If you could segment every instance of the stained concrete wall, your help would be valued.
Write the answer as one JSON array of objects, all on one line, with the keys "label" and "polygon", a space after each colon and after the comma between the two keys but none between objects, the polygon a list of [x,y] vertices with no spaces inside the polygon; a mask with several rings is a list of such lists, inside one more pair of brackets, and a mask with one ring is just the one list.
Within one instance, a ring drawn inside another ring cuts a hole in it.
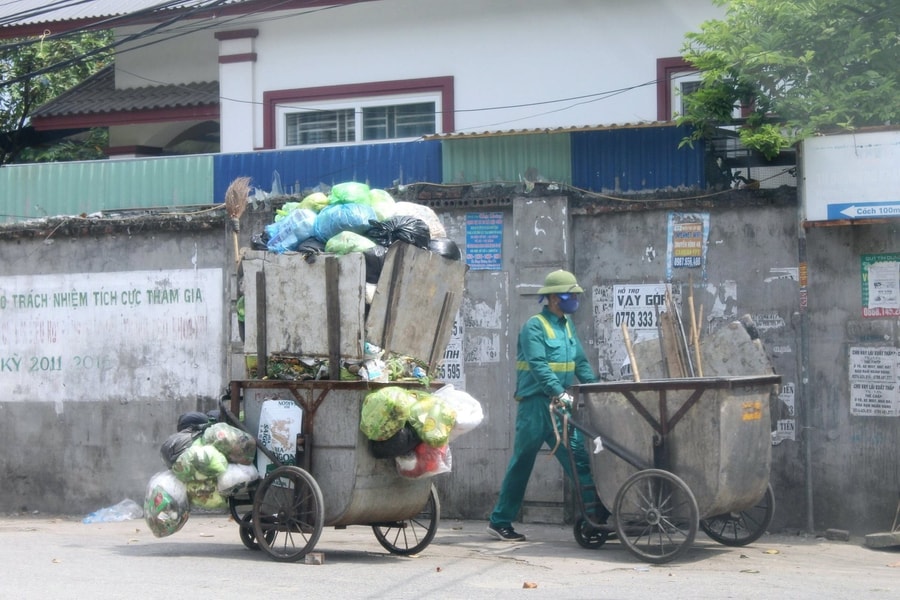
[{"label": "stained concrete wall", "polygon": [[[810,228],[806,233],[806,253],[808,264],[809,420],[805,425],[808,436],[812,494],[810,500],[816,529],[835,528],[864,533],[890,531],[895,514],[900,486],[900,425],[896,413],[877,415],[864,405],[867,397],[876,396],[882,408],[889,407],[892,390],[895,411],[897,407],[898,372],[893,371],[893,382],[881,381],[865,391],[850,389],[858,373],[851,366],[851,351],[857,349],[885,354],[888,359],[876,361],[882,365],[897,361],[900,331],[900,320],[896,317],[863,317],[864,256],[891,255],[895,270],[900,249],[900,223],[895,219],[879,224],[862,224]],[[884,392],[871,390],[877,386],[885,387]]]},{"label": "stained concrete wall", "polygon": [[[161,444],[176,428],[178,416],[187,411],[213,409],[221,392],[226,355],[222,336],[228,326],[228,269],[232,266],[221,211],[218,218],[198,214],[191,219],[54,219],[4,229],[0,243],[0,336],[2,340],[0,382],[0,468],[4,481],[0,488],[0,512],[39,511],[46,513],[83,514],[130,497],[141,502],[149,477],[165,468],[159,452]],[[190,285],[171,285],[180,278]]]},{"label": "stained concrete wall", "polygon": [[[486,416],[482,426],[453,443],[453,472],[436,479],[446,517],[486,518],[496,497],[513,441],[515,339],[521,323],[539,309],[535,293],[547,271],[559,268],[573,269],[586,291],[575,321],[593,364],[605,377],[618,378],[625,351],[615,314],[628,311],[617,303],[616,292],[632,287],[648,293],[668,281],[685,314],[687,297],[703,308],[702,337],[745,314],[753,316],[774,369],[784,378],[781,393],[771,399],[772,474],[777,506],[773,530],[806,529],[812,513],[815,529],[837,527],[863,533],[886,528],[896,499],[898,431],[895,417],[864,417],[849,414],[848,347],[873,345],[897,349],[897,320],[860,318],[860,254],[895,251],[896,225],[818,228],[807,231],[808,311],[802,313],[796,199],[793,191],[729,193],[715,200],[650,201],[615,206],[551,193],[518,193],[505,197],[483,197],[470,201],[431,201],[451,237],[466,251],[468,216],[483,213],[499,216],[501,261],[491,268],[469,270],[459,318],[462,334],[464,388],[482,402]],[[242,346],[233,307],[238,292],[229,236],[220,212],[219,218],[179,217],[158,222],[100,223],[83,229],[52,222],[26,231],[0,231],[2,295],[8,298],[10,281],[22,286],[23,278],[96,273],[103,286],[136,272],[220,272],[221,296],[214,303],[220,311],[203,338],[226,349],[210,355],[196,339],[197,331],[166,339],[170,332],[130,330],[124,338],[105,320],[97,331],[85,327],[84,334],[129,357],[99,379],[77,379],[59,393],[31,387],[33,397],[19,398],[23,375],[0,370],[0,468],[8,480],[0,489],[0,511],[30,510],[82,514],[126,497],[141,498],[149,476],[162,468],[159,449],[183,411],[214,408],[218,392],[230,379],[243,377]],[[556,463],[546,452],[538,460],[521,518],[526,521],[561,522],[572,517],[568,488]],[[672,268],[673,236],[678,230],[679,214],[700,225],[704,250],[699,267]],[[205,357],[201,367],[219,381],[215,387],[183,365],[183,355],[153,352],[168,345]],[[271,219],[271,206],[247,211],[241,231],[243,245]],[[802,386],[804,330],[807,334],[809,386]],[[49,345],[47,356],[62,354],[61,347]],[[0,313],[7,324],[12,315],[7,306]],[[164,323],[177,313],[152,316]]]}]

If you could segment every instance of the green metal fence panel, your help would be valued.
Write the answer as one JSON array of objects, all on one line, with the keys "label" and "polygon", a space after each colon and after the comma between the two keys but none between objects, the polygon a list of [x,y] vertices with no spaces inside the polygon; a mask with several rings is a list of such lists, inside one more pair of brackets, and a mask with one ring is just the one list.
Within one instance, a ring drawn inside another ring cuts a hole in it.
[{"label": "green metal fence panel", "polygon": [[571,150],[570,133],[536,133],[450,139],[443,139],[442,144],[442,162],[444,183],[485,183],[535,181],[571,182]]},{"label": "green metal fence panel", "polygon": [[182,206],[213,204],[213,155],[191,155],[188,156],[15,165],[7,165],[0,169],[0,223],[62,215],[74,215],[128,209],[168,208]]}]

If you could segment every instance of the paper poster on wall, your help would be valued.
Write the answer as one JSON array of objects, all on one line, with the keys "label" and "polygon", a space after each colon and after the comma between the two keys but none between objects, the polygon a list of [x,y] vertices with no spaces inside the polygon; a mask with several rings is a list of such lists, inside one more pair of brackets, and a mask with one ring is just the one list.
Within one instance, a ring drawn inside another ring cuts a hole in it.
[{"label": "paper poster on wall", "polygon": [[900,393],[898,385],[900,350],[892,347],[866,347],[850,347],[848,361],[848,379],[850,383],[850,411],[853,416],[900,416]]},{"label": "paper poster on wall", "polygon": [[435,379],[448,384],[452,384],[457,389],[465,390],[465,379],[463,347],[463,322],[458,312],[457,313],[448,345],[444,352],[443,357],[436,367]]},{"label": "paper poster on wall", "polygon": [[488,212],[486,213],[467,213],[466,218],[466,264],[473,270],[502,270],[503,213],[499,212]]},{"label": "paper poster on wall", "polygon": [[169,269],[163,270],[0,277],[0,391],[5,401],[39,401],[43,402],[166,399],[219,396],[224,368],[224,340],[222,323],[224,282],[221,269]]},{"label": "paper poster on wall", "polygon": [[709,232],[709,213],[682,213],[670,212],[668,216],[667,235],[667,256],[666,271],[667,281],[672,281],[674,269],[698,269],[701,281],[706,279],[706,251]]},{"label": "paper poster on wall", "polygon": [[900,316],[900,253],[891,253],[887,254],[869,254],[861,256],[862,304],[862,315],[867,318],[888,317],[895,317]]},{"label": "paper poster on wall", "polygon": [[667,283],[657,284],[633,284],[606,286],[594,286],[592,290],[594,327],[594,339],[598,347],[598,375],[604,380],[617,380],[629,377],[627,352],[621,327],[624,323],[628,329],[630,340],[634,344],[658,338],[659,314],[666,312],[666,298],[667,288],[673,295],[673,301],[677,306],[681,303],[680,289],[671,289]]}]

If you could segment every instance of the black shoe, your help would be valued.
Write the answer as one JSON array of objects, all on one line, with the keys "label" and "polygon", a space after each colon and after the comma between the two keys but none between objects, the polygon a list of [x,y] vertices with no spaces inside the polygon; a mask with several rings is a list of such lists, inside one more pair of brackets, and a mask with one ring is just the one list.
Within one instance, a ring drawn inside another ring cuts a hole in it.
[{"label": "black shoe", "polygon": [[510,526],[497,526],[493,524],[489,524],[487,531],[499,540],[506,541],[517,542],[526,540],[526,537],[522,534],[518,533]]}]

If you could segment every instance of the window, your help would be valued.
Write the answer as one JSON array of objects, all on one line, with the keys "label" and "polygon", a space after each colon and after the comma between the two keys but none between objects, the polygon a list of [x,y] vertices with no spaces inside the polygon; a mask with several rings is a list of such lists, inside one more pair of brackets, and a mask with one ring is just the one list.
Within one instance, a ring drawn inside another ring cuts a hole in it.
[{"label": "window", "polygon": [[436,132],[435,102],[420,102],[416,103],[367,106],[363,103],[353,107],[332,110],[307,108],[295,113],[292,107],[284,107],[284,145],[289,146],[340,143],[349,143],[422,137]]},{"label": "window", "polygon": [[[676,116],[684,114],[684,107],[683,98],[699,88],[701,81],[699,72],[683,59],[679,57],[657,59],[657,121],[669,121],[674,120]],[[739,118],[746,115],[744,109],[740,106],[736,106],[733,112],[733,118]]]},{"label": "window", "polygon": [[449,77],[435,78],[276,91],[264,93],[264,148],[278,148],[332,144],[348,144],[400,140],[413,140],[428,135],[453,131],[453,79]]},{"label": "window", "polygon": [[671,121],[679,114],[683,114],[682,96],[697,89],[700,79],[697,70],[680,57],[657,59],[657,121]]}]

